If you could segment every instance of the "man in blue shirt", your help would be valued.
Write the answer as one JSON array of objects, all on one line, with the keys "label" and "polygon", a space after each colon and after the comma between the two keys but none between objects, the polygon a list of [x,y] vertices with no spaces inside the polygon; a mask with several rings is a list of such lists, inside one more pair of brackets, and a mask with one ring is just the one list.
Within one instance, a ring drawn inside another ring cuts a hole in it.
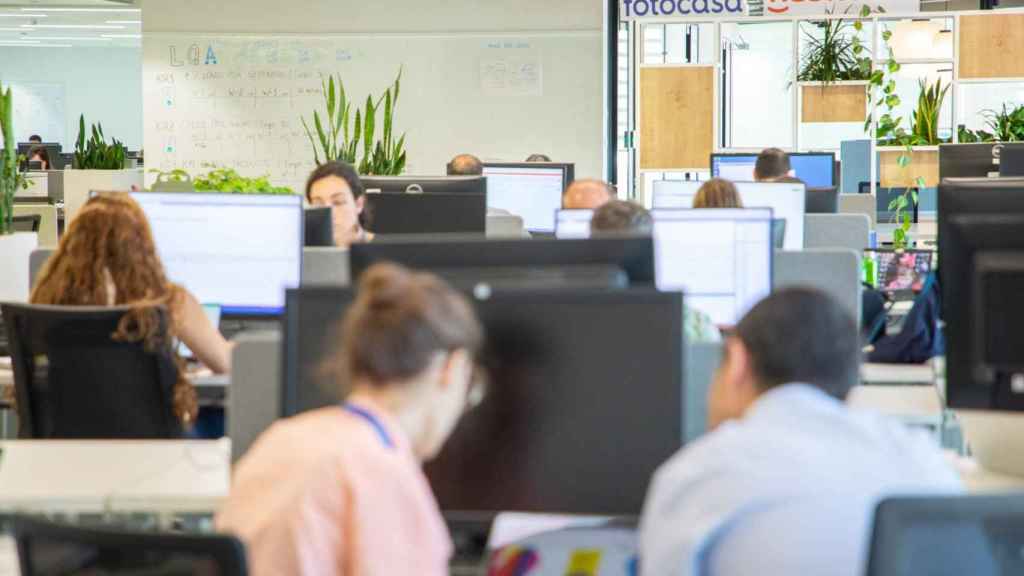
[{"label": "man in blue shirt", "polygon": [[819,291],[792,288],[772,294],[749,312],[726,342],[725,354],[709,395],[709,434],[684,448],[657,472],[650,487],[641,523],[641,562],[643,575],[780,575],[800,574],[859,575],[864,573],[875,504],[888,495],[961,491],[960,481],[932,439],[883,416],[851,410],[843,403],[850,389],[859,382],[860,342],[855,320],[836,302]]}]

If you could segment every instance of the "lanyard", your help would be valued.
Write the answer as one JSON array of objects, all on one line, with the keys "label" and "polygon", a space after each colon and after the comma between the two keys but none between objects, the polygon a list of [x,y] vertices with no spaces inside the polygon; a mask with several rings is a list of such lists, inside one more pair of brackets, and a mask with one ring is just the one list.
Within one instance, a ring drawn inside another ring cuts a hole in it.
[{"label": "lanyard", "polygon": [[381,441],[387,448],[395,448],[394,444],[383,425],[376,416],[361,407],[348,403],[343,403],[342,409],[364,420],[375,430]]}]

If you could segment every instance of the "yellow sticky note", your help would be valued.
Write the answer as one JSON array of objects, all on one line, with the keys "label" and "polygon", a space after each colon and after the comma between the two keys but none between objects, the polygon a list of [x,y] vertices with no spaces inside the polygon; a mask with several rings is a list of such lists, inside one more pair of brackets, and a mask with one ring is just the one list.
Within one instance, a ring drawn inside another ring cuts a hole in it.
[{"label": "yellow sticky note", "polygon": [[577,549],[572,555],[564,576],[596,576],[600,563],[602,554],[600,550],[586,549]]}]

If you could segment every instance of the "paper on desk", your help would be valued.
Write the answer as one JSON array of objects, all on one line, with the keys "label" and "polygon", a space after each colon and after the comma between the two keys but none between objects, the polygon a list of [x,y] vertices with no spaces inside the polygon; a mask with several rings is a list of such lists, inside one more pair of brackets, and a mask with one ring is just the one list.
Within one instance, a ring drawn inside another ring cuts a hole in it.
[{"label": "paper on desk", "polygon": [[488,541],[488,549],[496,550],[537,534],[570,528],[584,528],[600,526],[609,522],[613,518],[597,516],[586,516],[520,513],[502,513],[497,516],[492,526]]}]

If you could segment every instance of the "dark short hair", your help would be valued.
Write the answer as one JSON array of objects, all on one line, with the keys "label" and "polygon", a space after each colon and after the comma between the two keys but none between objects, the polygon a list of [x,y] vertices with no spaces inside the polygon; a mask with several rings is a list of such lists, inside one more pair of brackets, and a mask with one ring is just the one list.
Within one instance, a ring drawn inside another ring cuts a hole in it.
[{"label": "dark short hair", "polygon": [[28,141],[31,142],[42,143],[43,141],[40,135],[36,134],[30,135]]},{"label": "dark short hair", "polygon": [[766,148],[757,157],[755,165],[755,178],[761,180],[780,178],[787,176],[791,168],[789,156],[786,152],[778,148]]},{"label": "dark short hair", "polygon": [[483,164],[480,159],[475,156],[468,154],[460,154],[451,160],[447,166],[447,174],[450,176],[479,176],[483,174]]},{"label": "dark short hair", "polygon": [[526,160],[527,163],[548,163],[552,162],[551,158],[544,154],[531,154]]},{"label": "dark short hair", "polygon": [[857,325],[852,315],[833,298],[819,290],[808,288],[791,288],[777,291],[757,304],[739,323],[733,334],[743,343],[751,357],[753,370],[760,389],[764,390],[794,382],[812,385],[840,400],[844,400],[851,388],[859,383],[860,375],[861,345]]},{"label": "dark short hair", "polygon": [[590,226],[592,235],[597,236],[603,233],[626,233],[650,235],[653,231],[653,219],[650,212],[642,206],[632,202],[617,200],[611,200],[594,211]]},{"label": "dark short hair", "polygon": [[345,181],[351,190],[354,200],[364,195],[365,191],[364,187],[358,174],[354,167],[342,161],[332,161],[320,165],[311,173],[307,180],[305,190],[305,194],[307,201],[311,201],[310,195],[312,186],[318,181],[333,176],[338,177]]},{"label": "dark short hair", "polygon": [[29,149],[29,153],[27,157],[28,161],[32,161],[32,158],[38,156],[42,161],[46,163],[48,169],[50,168],[51,162],[48,152],[47,147],[39,145],[34,145]]}]

